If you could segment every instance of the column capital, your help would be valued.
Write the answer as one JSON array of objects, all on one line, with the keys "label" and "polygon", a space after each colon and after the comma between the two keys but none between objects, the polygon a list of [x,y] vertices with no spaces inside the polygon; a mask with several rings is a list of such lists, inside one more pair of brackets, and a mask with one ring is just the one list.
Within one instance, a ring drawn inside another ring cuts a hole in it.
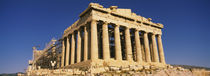
[{"label": "column capital", "polygon": [[75,31],[80,31],[81,29],[81,27],[80,27]]},{"label": "column capital", "polygon": [[90,22],[97,22],[99,20],[93,19],[92,18]]},{"label": "column capital", "polygon": [[115,27],[120,27],[120,25],[119,24],[115,24]]},{"label": "column capital", "polygon": [[87,26],[84,26],[84,30],[87,30]]},{"label": "column capital", "polygon": [[155,33],[151,33],[152,37],[153,36],[157,35]]},{"label": "column capital", "polygon": [[162,35],[163,34],[158,34],[156,35],[161,37]]},{"label": "column capital", "polygon": [[157,36],[158,35],[162,35],[154,32],[153,32],[150,34]]},{"label": "column capital", "polygon": [[64,41],[66,37],[64,37],[60,40]]},{"label": "column capital", "polygon": [[108,25],[108,22],[107,21],[103,21],[103,25]]},{"label": "column capital", "polygon": [[131,29],[129,27],[125,27],[125,29]]},{"label": "column capital", "polygon": [[143,32],[144,34],[148,34],[148,32],[144,31]]},{"label": "column capital", "polygon": [[135,31],[139,31],[141,30],[135,29]]}]

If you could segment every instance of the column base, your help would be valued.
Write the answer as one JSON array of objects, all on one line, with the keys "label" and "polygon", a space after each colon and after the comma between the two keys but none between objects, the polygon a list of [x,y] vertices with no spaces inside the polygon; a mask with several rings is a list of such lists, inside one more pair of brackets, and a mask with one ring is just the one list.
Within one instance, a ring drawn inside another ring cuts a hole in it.
[{"label": "column base", "polygon": [[110,59],[106,60],[99,59],[95,60],[90,60],[84,61],[77,63],[62,67],[63,68],[65,69],[70,68],[86,69],[88,69],[92,67],[111,67],[109,66],[121,67],[134,65],[149,66],[151,66],[164,67],[168,64],[165,64],[157,62],[149,62],[151,63],[145,62],[137,62],[133,61],[121,60]]}]

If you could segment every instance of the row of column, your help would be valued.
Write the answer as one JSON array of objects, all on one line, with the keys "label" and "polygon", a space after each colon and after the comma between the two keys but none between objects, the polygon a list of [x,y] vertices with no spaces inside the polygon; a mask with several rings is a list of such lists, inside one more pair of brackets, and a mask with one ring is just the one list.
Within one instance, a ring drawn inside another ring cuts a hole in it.
[{"label": "row of column", "polygon": [[[154,34],[153,33],[151,37],[152,39],[152,48],[153,46],[152,52],[153,50],[153,55],[150,55],[150,51],[148,37],[148,33],[144,32],[143,35],[144,44],[145,52],[146,57],[145,55],[146,62],[151,62],[151,56],[153,56],[154,60],[154,62],[158,62],[165,63],[165,61],[162,43],[161,36],[162,35],[157,35],[157,39],[158,45],[157,47],[156,39],[156,35]],[[95,60],[98,59],[98,48],[97,25],[97,21],[92,19],[90,27],[90,31],[91,37],[88,37],[87,26],[84,27],[84,61],[88,60],[88,38],[90,38],[90,51],[91,57],[90,55],[91,60]],[[102,26],[102,36],[103,58],[105,60],[109,60],[110,58],[110,53],[109,40],[108,27],[108,23],[104,22]],[[115,59],[118,60],[122,60],[122,56],[120,34],[119,25],[117,25],[114,27],[115,51]],[[126,27],[125,32],[125,42],[126,54],[126,58],[128,61],[132,61],[133,60],[132,55],[132,49],[130,33],[130,29]],[[67,36],[66,40],[63,40],[62,45],[63,45],[62,52],[62,67],[69,65],[69,52],[70,46],[69,39]],[[141,43],[139,35],[139,30],[135,30],[135,44],[137,56],[136,62],[142,62],[143,60],[142,61]],[[81,61],[81,40],[80,31],[77,31],[77,57],[76,59],[77,63]],[[74,33],[72,33],[71,48],[71,64],[74,64],[75,46]],[[64,41],[66,41],[66,47],[63,46],[65,46]],[[65,60],[65,66],[64,64],[64,58]],[[158,57],[158,53],[159,51],[159,55]],[[158,46],[158,51],[157,49]]]},{"label": "row of column", "polygon": [[[64,39],[62,42],[62,54],[61,67],[69,65],[69,62],[71,63],[70,64],[74,64],[75,61],[75,47],[76,49],[77,52],[76,53],[77,54],[76,59],[76,63],[82,62],[81,61],[81,48],[82,44],[81,41],[81,37],[80,32],[82,31],[78,30],[77,33],[77,47],[76,47],[75,46],[76,42],[75,44],[75,35],[74,31],[71,35],[71,43],[69,43],[70,39],[68,36],[65,38]],[[84,44],[83,42],[84,46],[84,54],[83,58],[84,56],[84,61],[88,60],[88,36],[87,27],[84,27]],[[70,59],[71,61],[69,61]],[[71,44],[71,47],[70,46]],[[70,50],[71,49],[71,52]],[[72,55],[69,55],[70,54]]]},{"label": "row of column", "polygon": [[[149,43],[148,38],[148,33],[144,32],[143,34],[144,38],[143,41],[144,39],[144,45],[146,46],[144,46],[146,54],[146,62],[151,62],[151,56],[154,56],[154,62],[158,62],[165,63],[165,61],[163,49],[162,44],[161,35],[157,35],[158,45],[158,50],[157,52],[156,35],[154,34],[152,34],[152,38],[153,52],[154,55],[150,55]],[[108,23],[104,23],[102,27],[103,31],[103,51],[104,49],[103,54],[104,61],[105,60],[110,58],[109,42],[108,29]],[[120,34],[119,29],[119,25],[116,25],[114,28],[115,47],[115,54],[116,60],[122,60],[121,47]],[[132,55],[131,39],[130,34],[130,30],[131,29],[127,28],[125,30],[125,42],[126,46],[125,44],[126,50],[126,58],[128,61],[132,61],[133,60]],[[135,44],[137,55],[137,60],[135,61],[139,62],[142,62],[141,46],[139,34],[139,30],[135,30]],[[159,51],[159,55],[158,57],[158,53]],[[95,53],[96,55],[98,54],[96,53]],[[160,57],[160,62],[159,60]]]}]

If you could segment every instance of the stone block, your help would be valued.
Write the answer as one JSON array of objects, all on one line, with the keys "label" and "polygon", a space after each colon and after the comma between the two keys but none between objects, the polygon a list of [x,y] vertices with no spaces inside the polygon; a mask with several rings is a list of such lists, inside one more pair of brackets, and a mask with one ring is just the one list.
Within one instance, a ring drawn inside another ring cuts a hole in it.
[{"label": "stone block", "polygon": [[150,69],[150,66],[146,66],[148,65],[144,66],[143,65],[143,69],[147,70]]},{"label": "stone block", "polygon": [[118,71],[119,69],[119,67],[116,67],[113,66],[109,67],[109,70],[112,71]]}]

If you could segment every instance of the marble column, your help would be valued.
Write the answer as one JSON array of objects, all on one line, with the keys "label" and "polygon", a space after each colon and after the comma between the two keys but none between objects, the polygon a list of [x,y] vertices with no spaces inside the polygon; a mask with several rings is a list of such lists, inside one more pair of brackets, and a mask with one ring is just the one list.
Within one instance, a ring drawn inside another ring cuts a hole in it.
[{"label": "marble column", "polygon": [[114,33],[115,47],[115,54],[116,60],[122,60],[121,48],[121,44],[120,37],[119,25],[116,25],[114,28]]},{"label": "marble column", "polygon": [[145,48],[146,62],[151,62],[150,49],[149,48],[148,35],[145,31],[144,33],[144,40],[143,38],[144,42]]},{"label": "marble column", "polygon": [[161,35],[157,35],[158,46],[160,59],[160,62],[165,64],[165,60],[163,48],[162,42]]},{"label": "marble column", "polygon": [[71,64],[75,64],[74,63],[75,59],[74,61],[75,57],[75,42],[74,33],[73,31],[71,38],[72,36],[71,41]]},{"label": "marble column", "polygon": [[102,35],[103,42],[102,47],[103,45],[103,59],[106,60],[110,59],[110,51],[109,42],[108,29],[108,23],[106,22],[105,21],[102,27],[102,33],[103,37]]},{"label": "marble column", "polygon": [[84,29],[84,61],[88,60],[88,37],[87,26],[85,26]]},{"label": "marble column", "polygon": [[153,53],[154,62],[159,62],[159,60],[157,50],[157,46],[155,34],[152,34],[152,41]]},{"label": "marble column", "polygon": [[141,46],[139,34],[139,31],[137,30],[135,30],[135,44],[136,50],[137,54],[136,52],[137,56],[137,62],[140,63],[142,62],[142,59]]},{"label": "marble column", "polygon": [[62,56],[61,63],[61,67],[64,67],[64,63],[65,59],[64,61],[65,57],[65,40],[63,38],[62,43]]},{"label": "marble column", "polygon": [[126,58],[128,61],[132,61],[133,60],[132,53],[131,41],[130,36],[130,30],[131,29],[127,28],[125,30],[125,41],[126,47],[125,45],[126,49]]},{"label": "marble column", "polygon": [[66,40],[67,38],[66,43],[66,55],[65,66],[69,65],[69,54],[70,48],[69,50],[70,46],[69,41],[69,36],[67,36]]},{"label": "marble column", "polygon": [[91,60],[95,60],[98,59],[98,40],[97,37],[98,39],[97,34],[97,21],[96,20],[92,20],[91,23]]},{"label": "marble column", "polygon": [[77,33],[77,62],[78,64],[81,60],[81,39],[80,30],[78,30]]}]

